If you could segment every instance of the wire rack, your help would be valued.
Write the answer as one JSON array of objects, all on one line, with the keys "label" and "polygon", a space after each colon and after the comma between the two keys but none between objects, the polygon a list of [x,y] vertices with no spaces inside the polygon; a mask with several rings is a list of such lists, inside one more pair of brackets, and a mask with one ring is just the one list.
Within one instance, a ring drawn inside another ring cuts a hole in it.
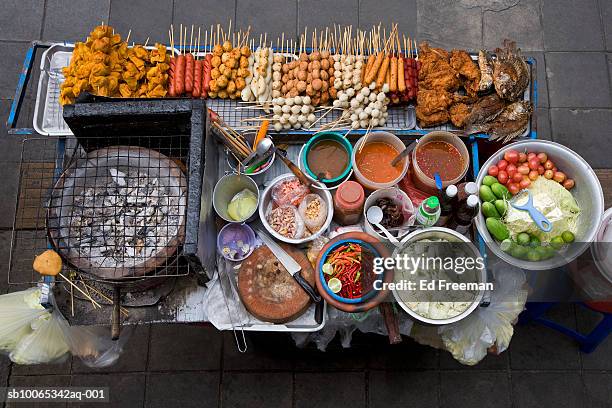
[{"label": "wire rack", "polygon": [[23,140],[19,174],[19,185],[10,251],[9,284],[35,283],[40,277],[31,269],[34,257],[49,248],[56,250],[64,259],[64,275],[77,271],[82,280],[123,281],[138,278],[180,276],[189,274],[189,263],[179,261],[185,237],[188,180],[186,173],[189,145],[180,138],[169,138],[165,136],[147,136],[90,138],[78,143],[75,138],[47,137],[29,138]]}]

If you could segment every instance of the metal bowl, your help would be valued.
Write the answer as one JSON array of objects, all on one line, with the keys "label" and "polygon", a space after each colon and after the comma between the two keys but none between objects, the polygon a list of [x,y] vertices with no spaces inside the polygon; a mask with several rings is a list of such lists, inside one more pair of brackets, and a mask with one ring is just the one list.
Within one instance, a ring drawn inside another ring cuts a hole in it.
[{"label": "metal bowl", "polygon": [[510,264],[528,270],[548,270],[563,266],[570,262],[582,254],[594,240],[601,222],[604,209],[604,197],[602,189],[596,174],[587,162],[580,156],[570,149],[560,144],[548,141],[538,140],[525,140],[510,144],[499,150],[486,161],[478,175],[476,183],[480,186],[490,166],[503,158],[504,153],[508,150],[544,152],[568,177],[575,180],[575,186],[571,191],[581,209],[581,213],[578,220],[578,230],[576,234],[576,240],[562,255],[545,260],[535,262],[518,259],[502,251],[498,243],[492,237],[486,227],[485,218],[480,212],[476,219],[476,226],[479,233],[491,251],[498,257]]},{"label": "metal bowl", "polygon": [[[468,238],[453,230],[441,227],[432,227],[425,229],[417,230],[406,236],[402,241],[403,245],[395,249],[392,256],[394,258],[402,253],[403,248],[408,244],[414,242],[424,239],[445,239],[451,242],[455,242],[465,244],[472,254],[474,258],[478,258],[482,256],[478,250]],[[393,294],[396,301],[404,311],[414,318],[424,323],[435,325],[442,325],[456,322],[462,320],[474,311],[479,305],[484,294],[482,290],[476,295],[469,308],[458,315],[445,319],[433,319],[420,315],[406,305],[397,290],[393,289]],[[486,268],[481,268],[477,270],[479,283],[483,283],[487,282]],[[399,273],[396,269],[395,278],[399,279]]]},{"label": "metal bowl", "polygon": [[[267,210],[272,204],[272,188],[277,184],[285,179],[295,177],[294,173],[287,173],[279,176],[270,181],[269,185],[263,192],[260,199],[259,214],[262,223],[268,232],[276,239],[291,244],[300,244],[312,241],[326,231],[332,221],[334,209],[332,197],[329,191],[316,189],[311,192],[318,195],[319,195],[327,205],[327,218],[320,230],[305,238],[297,239],[293,239],[285,237],[275,231],[268,223],[266,217]],[[319,187],[322,184],[318,183]]]}]

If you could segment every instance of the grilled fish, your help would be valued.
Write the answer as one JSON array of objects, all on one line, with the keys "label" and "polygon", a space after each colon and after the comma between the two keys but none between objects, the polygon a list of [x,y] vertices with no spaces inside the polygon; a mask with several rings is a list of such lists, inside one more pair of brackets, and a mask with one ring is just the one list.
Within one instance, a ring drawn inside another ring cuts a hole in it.
[{"label": "grilled fish", "polygon": [[519,101],[510,104],[504,108],[495,120],[485,124],[468,126],[466,130],[466,134],[484,133],[489,135],[489,140],[501,140],[505,143],[523,134],[527,128],[533,108],[530,102],[524,101]]},{"label": "grilled fish", "polygon": [[475,104],[473,104],[469,114],[464,121],[465,125],[475,125],[487,123],[495,119],[503,110],[506,104],[496,93],[480,98]]},{"label": "grilled fish", "polygon": [[486,93],[492,87],[493,83],[493,70],[489,54],[486,51],[480,50],[478,56],[478,64],[480,72],[480,80],[478,86],[478,93]]},{"label": "grilled fish", "polygon": [[511,101],[515,101],[522,96],[528,85],[529,81],[529,72],[527,64],[522,58],[520,54],[520,50],[516,48],[516,43],[508,40],[504,40],[503,49],[496,49],[497,57],[493,62],[493,80],[496,92],[502,98]]}]

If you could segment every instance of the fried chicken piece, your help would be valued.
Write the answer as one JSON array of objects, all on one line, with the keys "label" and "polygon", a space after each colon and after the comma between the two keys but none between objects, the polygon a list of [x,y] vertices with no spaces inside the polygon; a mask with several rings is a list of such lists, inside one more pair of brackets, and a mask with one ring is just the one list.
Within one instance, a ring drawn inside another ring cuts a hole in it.
[{"label": "fried chicken piece", "polygon": [[463,50],[455,50],[457,49],[451,51],[450,62],[451,67],[459,73],[464,81],[463,85],[469,95],[474,95],[478,92],[481,75],[477,64],[475,63],[467,52]]},{"label": "fried chicken piece", "polygon": [[449,92],[442,89],[434,89],[430,90],[426,89],[419,89],[417,96],[417,109],[420,109],[424,115],[430,115],[437,112],[448,109],[453,102],[453,97]]},{"label": "fried chicken piece", "polygon": [[450,68],[442,67],[441,69],[431,72],[428,76],[421,78],[420,74],[418,83],[419,89],[440,89],[452,92],[456,91],[461,84],[454,70],[448,66]]},{"label": "fried chicken piece", "polygon": [[451,106],[449,111],[450,115],[450,119],[454,126],[458,128],[463,128],[465,124],[465,119],[469,116],[470,112],[470,106],[464,103],[456,103]]},{"label": "fried chicken piece", "polygon": [[431,127],[444,124],[449,121],[449,116],[448,111],[444,110],[431,114],[427,114],[417,105],[416,112],[416,116],[419,121],[419,125],[423,128]]}]

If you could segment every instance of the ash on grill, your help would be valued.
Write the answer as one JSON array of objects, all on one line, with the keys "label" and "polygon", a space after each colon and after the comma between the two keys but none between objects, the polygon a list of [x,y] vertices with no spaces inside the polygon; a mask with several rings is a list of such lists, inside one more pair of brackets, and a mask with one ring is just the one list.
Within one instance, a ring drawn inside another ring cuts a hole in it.
[{"label": "ash on grill", "polygon": [[107,183],[98,183],[94,186],[85,188],[74,200],[69,216],[68,246],[78,250],[79,256],[88,258],[93,266],[110,268],[133,267],[151,258],[161,249],[167,246],[172,238],[177,235],[180,224],[180,196],[171,195],[169,188],[160,183],[159,179],[137,169],[129,168],[122,171],[118,168],[108,167],[109,176]]}]

